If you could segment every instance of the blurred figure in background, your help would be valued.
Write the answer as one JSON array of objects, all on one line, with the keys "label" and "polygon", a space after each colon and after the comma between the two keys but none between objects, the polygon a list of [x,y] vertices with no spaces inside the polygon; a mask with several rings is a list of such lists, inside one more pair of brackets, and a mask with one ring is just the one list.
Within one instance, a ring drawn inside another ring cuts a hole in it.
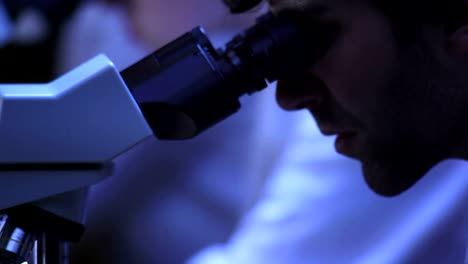
[{"label": "blurred figure in background", "polygon": [[0,38],[0,83],[38,83],[51,81],[55,77],[54,72],[54,60],[57,38],[60,34],[63,24],[75,10],[76,8],[83,0],[69,0],[65,1],[57,0],[0,0]]}]

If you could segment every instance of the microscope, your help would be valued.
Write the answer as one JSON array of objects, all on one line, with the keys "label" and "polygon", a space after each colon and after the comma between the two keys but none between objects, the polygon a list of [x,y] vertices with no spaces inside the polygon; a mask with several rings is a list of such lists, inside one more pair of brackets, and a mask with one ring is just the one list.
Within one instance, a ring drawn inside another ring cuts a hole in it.
[{"label": "microscope", "polygon": [[254,25],[237,35],[222,48],[214,48],[200,26],[178,38],[121,72],[117,71],[112,62],[105,55],[99,55],[52,82],[44,84],[12,84],[0,85],[0,264],[69,264],[69,243],[79,241],[84,231],[86,200],[89,187],[112,175],[114,159],[153,135],[162,140],[180,140],[192,138],[238,111],[240,107],[239,98],[259,91],[278,78],[289,78],[298,72],[305,70],[309,63],[324,53],[334,39],[335,26],[322,24],[308,25],[306,29],[288,13],[273,14],[268,13],[259,17]]}]

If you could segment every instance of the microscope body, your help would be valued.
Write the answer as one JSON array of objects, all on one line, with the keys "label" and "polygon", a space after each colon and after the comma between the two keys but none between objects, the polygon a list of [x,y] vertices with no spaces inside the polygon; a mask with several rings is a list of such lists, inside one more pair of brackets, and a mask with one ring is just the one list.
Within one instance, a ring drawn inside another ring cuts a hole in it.
[{"label": "microscope body", "polygon": [[113,63],[105,55],[99,55],[51,83],[30,85],[14,84],[0,85],[0,214],[5,215],[0,220],[0,250],[24,252],[25,259],[32,252],[31,243],[41,232],[50,233],[69,241],[79,240],[83,230],[84,212],[87,193],[90,186],[104,179],[112,173],[112,159],[153,135],[138,106]]}]

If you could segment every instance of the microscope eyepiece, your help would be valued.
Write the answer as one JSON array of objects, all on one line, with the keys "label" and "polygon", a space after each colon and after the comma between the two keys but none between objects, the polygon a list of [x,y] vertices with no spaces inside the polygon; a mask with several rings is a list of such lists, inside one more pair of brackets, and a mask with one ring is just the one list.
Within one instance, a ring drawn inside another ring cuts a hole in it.
[{"label": "microscope eyepiece", "polygon": [[[260,91],[279,78],[284,78],[305,70],[317,56],[324,53],[334,39],[334,27],[318,26],[311,36],[312,41],[307,39],[300,25],[287,13],[275,15],[268,13],[257,18],[256,24],[237,35],[221,49],[215,49],[205,34],[202,28],[198,27],[185,34],[126,69],[121,74],[157,138],[162,139],[187,139],[195,136],[234,113],[240,108],[239,97]],[[307,30],[309,35],[312,30]]]}]

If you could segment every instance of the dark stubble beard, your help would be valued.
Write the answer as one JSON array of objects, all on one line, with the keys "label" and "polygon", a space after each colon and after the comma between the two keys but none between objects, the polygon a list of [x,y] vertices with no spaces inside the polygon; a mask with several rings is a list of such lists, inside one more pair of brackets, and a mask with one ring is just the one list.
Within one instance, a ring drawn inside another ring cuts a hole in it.
[{"label": "dark stubble beard", "polygon": [[441,161],[448,158],[453,149],[468,132],[467,126],[468,120],[466,103],[468,83],[462,78],[460,69],[456,67],[441,65],[435,57],[424,56],[432,51],[423,46],[422,49],[414,50],[414,55],[407,56],[398,64],[402,67],[394,74],[395,78],[379,97],[384,99],[386,103],[381,109],[387,109],[378,115],[379,120],[376,121],[376,128],[367,142],[370,149],[362,160],[362,168],[367,183],[372,190],[379,194],[386,196],[395,196],[407,190],[426,174],[433,167]]},{"label": "dark stubble beard", "polygon": [[362,161],[362,168],[365,179],[369,187],[378,194],[385,196],[395,196],[400,194],[407,190],[422,178],[434,165],[439,161],[435,159],[431,160],[426,157],[424,159],[399,157],[395,159],[391,159],[366,161]]}]

